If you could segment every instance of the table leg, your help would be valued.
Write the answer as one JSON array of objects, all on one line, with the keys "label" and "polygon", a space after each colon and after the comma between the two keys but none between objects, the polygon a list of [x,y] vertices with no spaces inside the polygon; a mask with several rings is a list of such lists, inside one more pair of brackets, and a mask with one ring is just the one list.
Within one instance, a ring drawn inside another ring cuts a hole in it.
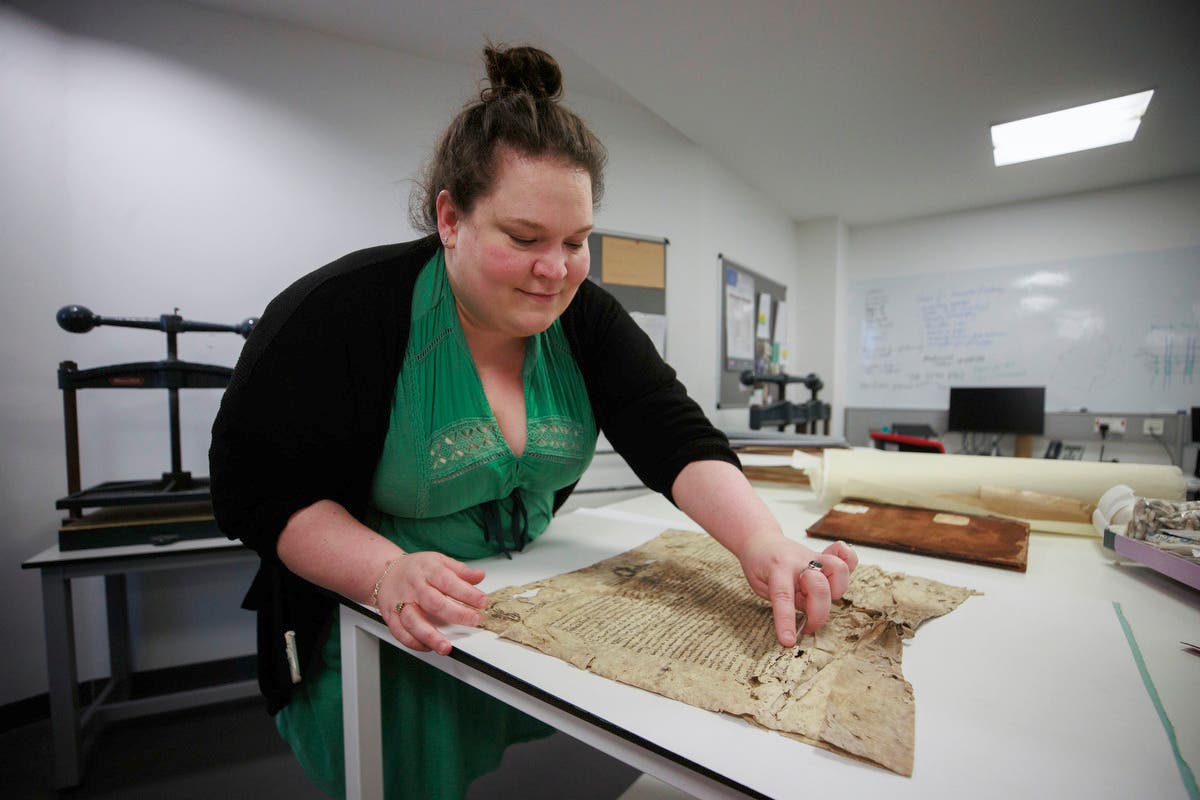
[{"label": "table leg", "polygon": [[78,679],[77,672],[71,582],[60,568],[43,568],[42,573],[42,588],[47,658],[48,683],[54,751],[54,765],[53,784],[56,789],[77,785],[80,781],[82,769]]},{"label": "table leg", "polygon": [[341,606],[340,613],[346,794],[347,800],[378,800],[383,797],[379,663],[379,640],[354,624],[358,615],[353,611]]},{"label": "table leg", "polygon": [[127,695],[129,678],[131,674],[131,651],[128,612],[127,583],[125,574],[114,574],[105,576],[105,584],[110,670],[110,679],[113,684],[116,699]]}]

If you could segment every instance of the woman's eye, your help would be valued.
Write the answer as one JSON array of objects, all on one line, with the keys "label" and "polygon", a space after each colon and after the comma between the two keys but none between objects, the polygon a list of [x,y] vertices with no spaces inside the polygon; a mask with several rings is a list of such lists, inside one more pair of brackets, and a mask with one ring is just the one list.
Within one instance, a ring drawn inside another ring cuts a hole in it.
[{"label": "woman's eye", "polygon": [[535,239],[527,239],[519,237],[515,235],[510,234],[510,238],[514,243],[525,246],[535,243]]},{"label": "woman's eye", "polygon": [[576,251],[581,250],[583,246],[583,242],[566,242],[565,246],[572,250]]}]

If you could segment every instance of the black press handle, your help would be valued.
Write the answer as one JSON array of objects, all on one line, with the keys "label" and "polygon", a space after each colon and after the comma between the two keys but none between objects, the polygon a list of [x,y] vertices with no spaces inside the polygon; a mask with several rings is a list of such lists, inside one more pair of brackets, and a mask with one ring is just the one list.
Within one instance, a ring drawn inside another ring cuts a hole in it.
[{"label": "black press handle", "polygon": [[95,314],[88,308],[78,305],[70,305],[60,308],[56,314],[56,321],[62,329],[74,333],[85,333],[101,325],[159,330],[169,333],[188,332],[234,332],[247,339],[258,320],[254,317],[250,317],[235,325],[201,322],[185,320],[177,314],[164,314],[157,318],[135,318],[103,317]]}]

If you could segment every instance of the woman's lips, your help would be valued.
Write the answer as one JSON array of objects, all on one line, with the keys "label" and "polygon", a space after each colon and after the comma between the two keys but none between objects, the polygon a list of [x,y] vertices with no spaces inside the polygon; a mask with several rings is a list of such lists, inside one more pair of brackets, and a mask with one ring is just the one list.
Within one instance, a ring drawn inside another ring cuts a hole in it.
[{"label": "woman's lips", "polygon": [[535,292],[519,289],[516,290],[521,293],[521,294],[535,301],[540,302],[548,303],[554,300],[558,293],[543,293]]}]

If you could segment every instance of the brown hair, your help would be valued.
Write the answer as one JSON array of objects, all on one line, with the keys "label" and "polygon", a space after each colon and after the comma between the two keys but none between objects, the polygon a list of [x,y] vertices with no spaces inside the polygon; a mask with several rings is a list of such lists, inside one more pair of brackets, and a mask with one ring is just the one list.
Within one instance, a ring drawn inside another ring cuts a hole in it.
[{"label": "brown hair", "polygon": [[507,146],[528,157],[555,156],[590,173],[593,205],[597,207],[603,193],[603,174],[608,152],[579,116],[558,102],[562,94],[562,75],[558,64],[548,53],[530,46],[509,47],[489,44],[484,50],[483,57],[489,85],[459,113],[440,138],[432,158],[417,183],[410,202],[410,219],[416,228],[430,234],[437,231],[436,197],[445,188],[459,211],[469,215],[477,200],[489,194],[495,177],[497,147]]}]

